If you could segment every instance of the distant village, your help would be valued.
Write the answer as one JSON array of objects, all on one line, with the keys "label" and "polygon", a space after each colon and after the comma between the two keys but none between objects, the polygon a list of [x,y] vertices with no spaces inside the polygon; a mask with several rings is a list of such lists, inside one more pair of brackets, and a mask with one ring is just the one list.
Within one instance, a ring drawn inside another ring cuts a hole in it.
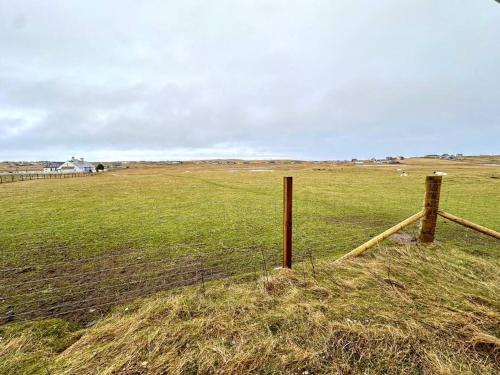
[{"label": "distant village", "polygon": [[451,160],[462,160],[464,159],[464,155],[462,154],[458,154],[454,155],[450,154],[444,154],[440,155],[433,154],[424,156],[426,158],[438,159]]},{"label": "distant village", "polygon": [[[355,164],[363,164],[367,163],[378,164],[398,164],[402,161],[405,160],[405,156],[388,156],[383,159],[372,158],[368,160],[364,160],[352,159],[351,162]],[[434,154],[429,155],[425,155],[424,158],[436,159],[449,160],[464,160],[464,154],[455,154],[457,155],[449,154],[444,154],[440,155]]]},{"label": "distant village", "polygon": [[[218,159],[183,161],[141,161],[129,162],[125,161],[107,162],[106,165],[99,163],[95,165],[87,161],[83,158],[77,158],[73,157],[65,162],[55,162],[51,161],[39,162],[25,162],[5,161],[4,171],[0,171],[0,174],[11,173],[16,173],[20,174],[29,173],[94,173],[107,170],[116,169],[123,169],[130,168],[130,164],[159,165],[167,165],[190,164],[201,165],[205,164],[218,165],[253,164],[257,163],[262,164],[302,164],[306,163],[313,164],[367,165],[374,164],[400,164],[405,160],[405,156],[388,156],[384,158],[359,159],[355,158],[348,160],[332,160],[314,161],[292,160],[254,160],[228,159]],[[446,154],[431,154],[423,156],[422,158],[448,160],[464,160],[464,154]]]}]

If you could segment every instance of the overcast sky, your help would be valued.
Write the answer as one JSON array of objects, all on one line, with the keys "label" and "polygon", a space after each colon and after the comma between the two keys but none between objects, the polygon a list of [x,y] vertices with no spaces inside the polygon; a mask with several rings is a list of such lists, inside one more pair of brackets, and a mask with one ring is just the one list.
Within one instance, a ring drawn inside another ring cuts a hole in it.
[{"label": "overcast sky", "polygon": [[493,0],[271,0],[183,1],[73,0],[44,1],[0,0],[0,160],[63,160],[75,155],[97,160],[191,159],[217,157],[329,159],[435,153],[500,154],[500,5]]}]

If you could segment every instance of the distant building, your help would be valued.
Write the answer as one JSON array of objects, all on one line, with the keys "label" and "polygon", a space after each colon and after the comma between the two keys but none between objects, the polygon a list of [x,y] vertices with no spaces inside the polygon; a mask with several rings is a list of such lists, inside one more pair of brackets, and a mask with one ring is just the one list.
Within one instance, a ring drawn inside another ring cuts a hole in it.
[{"label": "distant building", "polygon": [[58,171],[64,173],[92,173],[96,171],[94,166],[90,163],[85,161],[83,158],[77,159],[73,156],[72,159],[64,163],[58,167]]},{"label": "distant building", "polygon": [[58,172],[58,168],[64,163],[60,162],[47,162],[43,169],[44,174],[45,173]]}]

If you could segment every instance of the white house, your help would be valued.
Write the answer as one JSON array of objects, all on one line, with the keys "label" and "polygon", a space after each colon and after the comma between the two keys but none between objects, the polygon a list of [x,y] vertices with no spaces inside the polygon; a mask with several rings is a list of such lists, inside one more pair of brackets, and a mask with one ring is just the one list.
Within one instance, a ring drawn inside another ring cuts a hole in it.
[{"label": "white house", "polygon": [[47,173],[58,172],[58,168],[64,163],[61,162],[49,162],[44,166],[43,171],[43,173]]},{"label": "white house", "polygon": [[83,158],[77,159],[73,156],[72,159],[64,163],[58,167],[57,171],[64,173],[92,173],[96,171],[95,166],[90,163],[85,161]]}]

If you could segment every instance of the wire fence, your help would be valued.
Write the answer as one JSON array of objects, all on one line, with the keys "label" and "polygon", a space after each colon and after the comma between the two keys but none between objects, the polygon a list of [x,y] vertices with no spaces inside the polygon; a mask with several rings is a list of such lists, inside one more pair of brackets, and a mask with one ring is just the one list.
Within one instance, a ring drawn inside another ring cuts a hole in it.
[{"label": "wire fence", "polygon": [[86,177],[90,177],[94,175],[93,173],[73,172],[46,172],[42,173],[28,172],[26,173],[0,173],[0,184],[17,182],[37,180],[44,179],[62,179],[67,178]]},{"label": "wire fence", "polygon": [[[218,170],[214,172],[138,171],[121,174],[105,174],[93,179],[46,180],[2,186],[0,220],[0,319],[2,323],[58,316],[85,323],[121,303],[156,292],[194,284],[203,289],[207,282],[239,275],[246,280],[266,277],[273,269],[282,266],[282,194],[281,175],[291,172],[272,172]],[[361,170],[347,173],[331,169],[326,171],[293,171],[295,178],[293,210],[293,264],[302,262],[314,269],[316,261],[323,257],[338,257],[421,209],[424,191],[423,174],[407,180],[387,173],[374,174]],[[458,179],[443,183],[442,208],[496,229],[500,225],[498,180],[477,181],[477,176],[461,175]],[[436,240],[474,251],[487,252],[498,251],[498,241],[440,219]],[[389,239],[390,243],[416,243],[419,225],[413,225]]]}]

